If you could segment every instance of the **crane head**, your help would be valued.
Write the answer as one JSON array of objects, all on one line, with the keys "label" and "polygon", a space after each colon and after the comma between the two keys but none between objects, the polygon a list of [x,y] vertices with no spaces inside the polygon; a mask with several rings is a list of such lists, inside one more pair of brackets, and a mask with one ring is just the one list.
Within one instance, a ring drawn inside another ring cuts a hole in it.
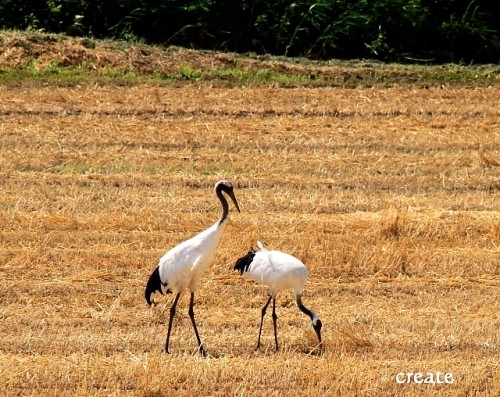
[{"label": "crane head", "polygon": [[312,326],[316,333],[318,338],[318,339],[320,345],[322,341],[321,336],[322,323],[320,319],[319,318],[315,316],[312,321]]},{"label": "crane head", "polygon": [[236,198],[234,194],[234,190],[233,186],[229,181],[225,180],[221,180],[216,183],[215,188],[215,192],[219,191],[224,192],[230,197],[239,213],[240,212],[241,212]]}]

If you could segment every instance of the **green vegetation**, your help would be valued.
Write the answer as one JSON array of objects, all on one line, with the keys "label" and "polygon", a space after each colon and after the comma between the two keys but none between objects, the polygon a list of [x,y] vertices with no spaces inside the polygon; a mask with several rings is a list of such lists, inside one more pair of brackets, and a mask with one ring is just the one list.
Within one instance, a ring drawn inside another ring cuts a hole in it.
[{"label": "green vegetation", "polygon": [[167,0],[152,2],[137,0],[48,0],[34,1],[0,0],[0,29],[27,29],[96,38],[111,38],[152,44],[177,45],[192,48],[291,56],[300,56],[317,59],[343,58],[348,59],[370,58],[384,61],[438,63],[456,62],[473,63],[497,63],[500,58],[500,3],[496,0],[443,0],[439,1],[421,0],[301,0],[292,2],[283,0],[245,0],[236,2],[231,0]]},{"label": "green vegetation", "polygon": [[325,86],[348,87],[370,87],[378,85],[413,84],[421,86],[450,85],[467,85],[482,86],[499,85],[500,66],[492,64],[478,65],[451,64],[431,65],[422,65],[394,63],[382,63],[377,61],[313,60],[302,58],[277,57],[268,55],[225,53],[213,51],[190,50],[178,47],[165,47],[120,41],[73,38],[65,35],[12,31],[0,31],[0,84],[13,86],[23,84],[49,84],[53,86],[73,86],[83,84],[135,85],[140,84],[168,85],[183,83],[208,84],[222,86],[275,85],[286,87],[320,87]]},{"label": "green vegetation", "polygon": [[25,83],[36,84],[49,84],[57,86],[74,86],[80,84],[102,84],[125,85],[149,84],[162,85],[186,81],[201,83],[208,82],[219,85],[251,85],[274,84],[284,87],[307,87],[334,86],[347,88],[352,87],[368,87],[376,85],[410,84],[429,85],[472,85],[485,86],[498,84],[500,68],[492,66],[488,68],[468,66],[445,65],[439,69],[431,67],[419,67],[414,70],[405,69],[403,65],[394,64],[392,70],[374,71],[370,74],[344,73],[334,76],[330,76],[299,74],[288,74],[266,68],[251,70],[241,67],[228,68],[215,71],[194,70],[189,66],[180,67],[178,73],[170,75],[125,72],[112,68],[106,68],[95,74],[90,74],[84,69],[77,67],[53,67],[41,70],[27,69],[3,69],[0,74],[0,85],[16,85]]}]

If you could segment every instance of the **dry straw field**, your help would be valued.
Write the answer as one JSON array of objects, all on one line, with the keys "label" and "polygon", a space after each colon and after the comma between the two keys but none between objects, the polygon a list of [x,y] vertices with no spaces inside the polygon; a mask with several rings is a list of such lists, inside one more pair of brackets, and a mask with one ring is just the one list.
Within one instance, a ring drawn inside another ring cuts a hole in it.
[{"label": "dry straw field", "polygon": [[[401,84],[355,88],[321,87],[282,88],[279,84],[228,87],[188,82],[173,84],[51,86],[23,84],[0,88],[0,390],[2,395],[87,396],[135,395],[140,396],[496,396],[500,394],[499,357],[500,327],[500,85],[486,87]],[[221,211],[212,191],[214,183],[223,177],[233,182],[242,213],[233,212],[215,259],[197,291],[195,313],[208,358],[199,357],[188,313],[188,293],[180,299],[168,356],[162,352],[172,296],[156,297],[159,306],[148,308],[143,295],[146,280],[164,251],[212,224]],[[324,354],[315,352],[316,339],[308,318],[297,310],[291,293],[282,293],[278,302],[278,330],[282,350],[275,354],[270,314],[264,325],[262,349],[253,353],[265,290],[232,271],[235,259],[245,253],[256,240],[299,257],[310,269],[303,300],[323,319]],[[397,384],[397,373],[453,373],[453,384]]]}]

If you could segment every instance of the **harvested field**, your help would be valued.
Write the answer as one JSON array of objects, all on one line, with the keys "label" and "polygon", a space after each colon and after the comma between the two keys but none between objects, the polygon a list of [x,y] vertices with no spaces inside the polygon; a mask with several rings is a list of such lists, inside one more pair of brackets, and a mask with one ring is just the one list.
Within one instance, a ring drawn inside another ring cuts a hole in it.
[{"label": "harvested field", "polygon": [[[216,88],[203,83],[174,85],[92,86],[57,87],[30,84],[0,89],[0,319],[0,387],[4,395],[86,396],[90,395],[189,396],[195,395],[456,396],[499,396],[500,292],[500,87],[419,87],[412,84],[365,88],[286,88],[267,86]],[[200,334],[210,358],[199,358],[187,310],[187,293],[180,300],[172,335],[170,356],[162,353],[172,295],[156,298],[160,305],[150,310],[143,295],[146,280],[164,251],[214,223],[220,210],[212,191],[214,183],[223,177],[233,182],[242,213],[233,212],[215,259],[196,294],[195,310]],[[253,353],[261,307],[266,299],[266,290],[232,271],[235,260],[257,240],[303,259],[310,271],[303,302],[315,310],[324,322],[325,353],[315,354],[315,335],[308,319],[296,309],[291,292],[280,294],[278,328],[282,351],[275,353],[270,314],[264,325],[262,349]],[[453,373],[453,384],[396,384],[398,372]]]}]

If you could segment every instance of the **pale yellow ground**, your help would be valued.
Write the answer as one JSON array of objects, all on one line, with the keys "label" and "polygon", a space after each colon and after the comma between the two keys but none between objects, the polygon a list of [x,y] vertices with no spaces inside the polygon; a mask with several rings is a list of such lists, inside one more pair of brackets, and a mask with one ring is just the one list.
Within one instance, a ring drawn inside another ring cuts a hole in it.
[{"label": "pale yellow ground", "polygon": [[[2,395],[264,396],[499,396],[500,288],[500,92],[498,88],[420,88],[410,86],[364,89],[213,88],[203,85],[173,87],[0,88],[0,388]],[[233,213],[216,257],[196,295],[195,314],[209,359],[199,357],[187,311],[187,293],[179,303],[168,357],[163,352],[171,296],[158,298],[159,305],[151,310],[143,299],[144,284],[164,251],[212,224],[220,213],[211,188],[220,178],[232,180],[242,213]],[[256,240],[301,258],[311,271],[303,300],[323,319],[324,354],[316,355],[314,334],[307,317],[296,309],[291,292],[278,296],[280,352],[275,354],[271,318],[265,319],[262,349],[254,354],[260,311],[267,291],[232,271],[234,260],[245,253]],[[398,372],[432,372],[453,373],[453,385],[395,384]]]}]

